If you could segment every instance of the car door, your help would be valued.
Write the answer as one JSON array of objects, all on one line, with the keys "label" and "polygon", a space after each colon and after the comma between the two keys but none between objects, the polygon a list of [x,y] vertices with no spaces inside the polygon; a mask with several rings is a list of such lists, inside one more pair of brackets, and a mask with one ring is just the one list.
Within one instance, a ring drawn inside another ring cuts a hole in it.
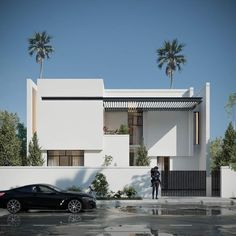
[{"label": "car door", "polygon": [[30,185],[28,186],[24,186],[16,189],[12,194],[13,194],[12,197],[15,198],[21,202],[22,208],[27,208],[25,209],[32,207],[34,203],[34,190],[33,192],[34,186]]},{"label": "car door", "polygon": [[35,194],[35,208],[39,208],[52,209],[60,208],[62,202],[64,198],[63,194],[60,193],[53,189],[48,186],[44,185],[37,185],[37,190]]}]

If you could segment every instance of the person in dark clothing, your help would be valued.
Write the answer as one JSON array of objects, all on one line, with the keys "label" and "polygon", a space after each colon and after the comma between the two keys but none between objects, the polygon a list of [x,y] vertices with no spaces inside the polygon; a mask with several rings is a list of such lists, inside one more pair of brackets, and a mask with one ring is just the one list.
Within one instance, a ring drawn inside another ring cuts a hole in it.
[{"label": "person in dark clothing", "polygon": [[152,199],[154,199],[154,194],[155,196],[155,198],[158,199],[158,190],[160,183],[160,173],[157,166],[155,166],[155,167],[151,169],[151,178],[152,194]]}]

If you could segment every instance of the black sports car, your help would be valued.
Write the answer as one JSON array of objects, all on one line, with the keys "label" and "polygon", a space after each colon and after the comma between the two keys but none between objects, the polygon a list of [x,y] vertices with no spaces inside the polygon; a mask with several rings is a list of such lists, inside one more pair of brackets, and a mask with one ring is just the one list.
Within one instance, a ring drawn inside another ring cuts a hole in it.
[{"label": "black sports car", "polygon": [[0,208],[6,208],[10,213],[15,214],[21,210],[36,209],[66,209],[73,213],[77,213],[84,209],[89,209],[96,208],[96,202],[94,197],[88,194],[81,192],[75,192],[65,191],[58,188],[54,186],[46,184],[32,184],[4,191],[0,191]]}]

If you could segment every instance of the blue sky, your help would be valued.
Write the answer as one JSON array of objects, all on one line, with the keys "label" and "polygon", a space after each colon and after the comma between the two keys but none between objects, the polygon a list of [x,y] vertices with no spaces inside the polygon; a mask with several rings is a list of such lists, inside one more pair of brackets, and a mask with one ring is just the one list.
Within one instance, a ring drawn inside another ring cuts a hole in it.
[{"label": "blue sky", "polygon": [[26,124],[26,78],[32,78],[35,82],[39,74],[39,65],[35,62],[35,58],[28,55],[27,48],[27,39],[36,32],[46,30],[53,38],[52,43],[56,51],[51,58],[45,62],[44,78],[104,78],[105,88],[155,88],[160,89],[169,88],[169,79],[165,76],[165,71],[158,68],[156,62],[156,49],[160,47],[164,40],[172,40],[176,38],[187,45],[183,51],[188,61],[181,72],[175,72],[174,88],[185,88],[194,87],[197,91],[201,89],[207,81],[211,83],[211,138],[223,136],[229,120],[224,108],[230,93],[236,92],[236,0],[115,0],[20,0],[0,0],[0,109],[15,112],[19,115],[21,121]]}]

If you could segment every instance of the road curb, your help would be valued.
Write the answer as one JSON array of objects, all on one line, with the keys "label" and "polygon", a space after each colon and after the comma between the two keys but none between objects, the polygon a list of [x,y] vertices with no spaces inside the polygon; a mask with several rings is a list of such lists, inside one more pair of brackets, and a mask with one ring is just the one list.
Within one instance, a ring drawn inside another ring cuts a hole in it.
[{"label": "road curb", "polygon": [[158,199],[153,199],[133,200],[97,200],[97,207],[116,207],[127,206],[148,205],[157,205],[170,204],[168,205],[184,204],[189,205],[187,204],[194,205],[236,205],[236,200],[234,199],[223,198],[213,197],[212,198],[208,197],[178,197],[170,198],[166,197],[162,197]]}]

